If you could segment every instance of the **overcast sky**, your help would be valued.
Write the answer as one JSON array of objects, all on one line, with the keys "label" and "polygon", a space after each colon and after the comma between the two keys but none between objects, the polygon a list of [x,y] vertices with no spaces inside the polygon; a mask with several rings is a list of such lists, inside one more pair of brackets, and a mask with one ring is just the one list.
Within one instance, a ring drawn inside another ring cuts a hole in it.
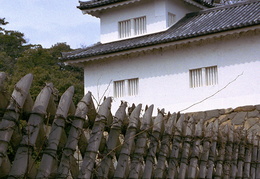
[{"label": "overcast sky", "polygon": [[6,21],[10,23],[6,26],[4,28],[8,30],[16,30],[21,32],[25,34],[25,37],[30,44],[41,44],[43,47],[48,48],[55,44],[59,42],[65,42],[73,48],[79,48],[84,46],[88,46],[95,43],[99,41],[99,19],[88,15],[83,15],[81,11],[75,7],[79,5],[78,0],[0,0],[0,18],[6,18]]}]

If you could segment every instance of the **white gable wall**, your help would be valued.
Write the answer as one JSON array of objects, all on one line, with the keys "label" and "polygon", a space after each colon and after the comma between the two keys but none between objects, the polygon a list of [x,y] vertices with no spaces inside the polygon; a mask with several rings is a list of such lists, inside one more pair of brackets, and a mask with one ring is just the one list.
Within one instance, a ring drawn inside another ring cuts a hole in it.
[{"label": "white gable wall", "polygon": [[[117,109],[122,99],[130,103],[155,104],[155,108],[164,108],[168,111],[174,112],[182,110],[206,98],[210,98],[199,104],[192,107],[184,112],[193,111],[207,110],[219,108],[226,108],[247,105],[260,104],[260,52],[259,35],[257,36],[243,37],[230,40],[219,40],[213,43],[198,45],[191,45],[177,49],[159,50],[141,55],[135,56],[131,56],[99,62],[91,62],[86,65],[84,70],[85,74],[85,92],[91,91],[96,99],[100,99],[102,95],[109,96],[113,96],[113,81],[135,78],[139,77],[139,93],[136,97],[130,96],[126,96],[122,98],[114,98],[113,110]],[[189,88],[189,69],[211,66],[218,65],[218,84],[213,86],[206,86],[195,88]],[[214,93],[218,93],[211,97]],[[225,88],[228,83],[230,84]]]},{"label": "white gable wall", "polygon": [[189,6],[178,0],[173,1],[167,0],[154,0],[153,4],[151,0],[147,1],[141,1],[141,3],[137,5],[130,5],[122,7],[119,7],[115,9],[103,11],[100,15],[101,43],[106,43],[119,40],[118,29],[118,22],[139,17],[146,16],[147,24],[147,34],[152,33],[163,31],[167,29],[168,16],[168,12],[176,15],[176,22],[180,19],[186,15],[184,14],[194,11],[198,10],[193,7]]}]

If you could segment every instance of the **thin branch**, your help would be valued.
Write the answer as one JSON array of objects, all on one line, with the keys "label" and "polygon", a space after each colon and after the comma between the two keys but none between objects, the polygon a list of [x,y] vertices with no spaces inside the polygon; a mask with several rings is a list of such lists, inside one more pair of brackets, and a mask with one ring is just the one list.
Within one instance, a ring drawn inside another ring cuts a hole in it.
[{"label": "thin branch", "polygon": [[182,110],[179,111],[182,112],[189,109],[194,106],[199,104],[205,101],[219,93],[229,86],[231,84],[236,81],[239,77],[243,75],[243,72],[240,74],[234,79],[224,86],[224,87],[217,91],[213,94],[207,97],[200,101],[193,104],[186,108]]}]

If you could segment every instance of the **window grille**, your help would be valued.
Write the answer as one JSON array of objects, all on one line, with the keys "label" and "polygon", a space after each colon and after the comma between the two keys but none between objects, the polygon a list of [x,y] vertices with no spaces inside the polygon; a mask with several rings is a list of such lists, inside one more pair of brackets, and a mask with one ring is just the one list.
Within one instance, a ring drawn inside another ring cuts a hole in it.
[{"label": "window grille", "polygon": [[128,82],[128,92],[129,96],[133,96],[138,94],[138,90],[139,82],[138,78],[134,78],[136,79],[129,79]]},{"label": "window grille", "polygon": [[119,98],[119,97],[123,97],[124,96],[125,86],[125,81],[123,80],[119,81],[114,81],[114,97]]},{"label": "window grille", "polygon": [[131,36],[131,20],[127,20],[119,22],[119,38],[125,38]]},{"label": "window grille", "polygon": [[189,71],[190,77],[190,87],[193,88],[202,86],[202,69],[200,68],[198,69],[193,69]]},{"label": "window grille", "polygon": [[205,70],[206,81],[205,79],[206,83],[207,86],[212,85],[216,85],[218,82],[218,77],[217,66],[213,66],[211,67],[206,67],[205,69],[206,71]]},{"label": "window grille", "polygon": [[168,27],[169,27],[175,23],[176,19],[176,15],[171,13],[168,13]]},{"label": "window grille", "polygon": [[143,34],[146,33],[146,18],[145,16],[143,17],[135,18],[134,21],[134,34],[137,35]]}]

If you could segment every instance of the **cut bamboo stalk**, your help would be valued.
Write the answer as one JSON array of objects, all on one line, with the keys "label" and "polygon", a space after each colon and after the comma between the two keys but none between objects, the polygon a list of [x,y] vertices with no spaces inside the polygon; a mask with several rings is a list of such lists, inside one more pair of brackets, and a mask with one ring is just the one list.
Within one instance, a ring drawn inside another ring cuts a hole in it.
[{"label": "cut bamboo stalk", "polygon": [[3,177],[7,175],[9,171],[10,167],[10,163],[7,157],[6,159],[7,153],[8,145],[11,140],[12,136],[14,132],[17,128],[19,124],[18,125],[18,121],[20,114],[21,110],[27,97],[33,78],[32,74],[27,74],[27,75],[20,79],[20,80],[15,86],[15,88],[13,92],[8,106],[7,107],[6,111],[0,124],[0,153],[3,155],[0,155],[0,177]]},{"label": "cut bamboo stalk", "polygon": [[232,126],[228,126],[228,135],[225,151],[225,157],[223,167],[223,178],[225,179],[229,179],[231,174],[231,162],[233,150],[234,134],[234,127]]},{"label": "cut bamboo stalk", "polygon": [[238,160],[237,174],[236,178],[242,178],[243,176],[244,161],[245,153],[246,137],[246,130],[244,129],[240,131],[240,134],[241,138],[239,147]]},{"label": "cut bamboo stalk", "polygon": [[260,159],[260,138],[259,133],[257,137],[258,141],[258,147],[257,152],[258,150],[257,155],[257,160],[258,162],[256,166],[256,177],[257,179],[260,178],[260,161],[259,163]]},{"label": "cut bamboo stalk", "polygon": [[[84,123],[88,122],[87,114],[88,115],[90,110],[92,109],[94,104],[89,91],[81,100],[78,104],[77,107],[74,117],[74,119],[72,122],[71,128],[69,132],[68,139],[62,155],[58,170],[58,177],[63,178],[67,178],[70,174],[70,172],[74,179],[78,176],[79,168],[78,166],[79,165],[72,161],[76,160],[75,159],[73,155],[74,155],[77,146],[81,135],[84,135],[83,130],[82,132]],[[74,170],[72,170],[72,168],[71,164],[72,164],[74,163]]]},{"label": "cut bamboo stalk", "polygon": [[[142,178],[148,179],[152,178],[152,177],[156,163],[156,153],[158,149],[159,142],[161,134],[164,116],[163,111],[159,111],[158,109],[158,114],[154,120],[152,134],[150,137],[150,143],[145,165],[143,176]],[[176,117],[176,113],[172,114],[174,115],[171,115],[167,122],[166,127],[166,131],[169,128],[171,128],[170,133],[172,133],[172,130],[174,117]]]},{"label": "cut bamboo stalk", "polygon": [[130,117],[129,118],[129,124],[126,133],[124,141],[119,157],[115,172],[114,177],[115,178],[122,178],[120,179],[127,178],[128,176],[128,174],[130,155],[132,151],[134,143],[135,136],[137,131],[139,127],[139,121],[140,113],[142,105],[140,103],[131,113]]},{"label": "cut bamboo stalk", "polygon": [[223,130],[221,130],[219,135],[220,139],[219,140],[219,144],[217,160],[216,168],[216,172],[214,176],[214,178],[219,179],[221,179],[223,176],[223,166],[225,155],[225,151],[228,135],[228,127],[229,129],[228,125],[225,125]]},{"label": "cut bamboo stalk", "polygon": [[169,160],[169,164],[167,178],[172,178],[170,179],[177,178],[179,165],[180,149],[181,149],[180,145],[182,142],[182,137],[181,139],[183,132],[183,124],[185,120],[185,118],[184,114],[181,114],[181,115],[177,121],[175,122],[175,126],[173,139],[172,148],[171,154]]},{"label": "cut bamboo stalk", "polygon": [[210,150],[208,156],[208,166],[206,178],[213,178],[213,175],[215,163],[216,152],[217,146],[217,142],[219,134],[219,121],[218,119],[214,121],[212,128],[212,134],[211,138],[212,142],[210,148]]},{"label": "cut bamboo stalk", "polygon": [[110,113],[112,99],[109,97],[110,98],[106,98],[104,102],[101,105],[99,109],[98,114],[95,120],[94,127],[93,125],[92,132],[90,138],[84,157],[82,165],[78,178],[91,178],[92,176],[95,163],[97,154],[98,154],[98,150],[100,146],[101,140],[103,136],[104,129],[107,122],[108,117]]},{"label": "cut bamboo stalk", "polygon": [[194,129],[195,125],[194,124],[194,120],[192,116],[188,121],[187,125],[185,126],[186,128],[184,135],[184,142],[182,154],[180,164],[180,166],[178,178],[180,179],[184,179],[186,176],[186,172],[188,167],[189,159],[190,148],[193,134],[194,134]]},{"label": "cut bamboo stalk", "polygon": [[115,150],[120,146],[116,146],[118,145],[119,136],[121,132],[121,128],[123,124],[123,122],[126,116],[126,111],[127,103],[125,102],[121,102],[121,104],[115,115],[109,135],[107,142],[107,149],[104,153],[104,157],[102,161],[101,162],[100,166],[98,169],[98,177],[101,178],[108,178],[109,174],[109,170],[112,164],[112,161],[115,156]]},{"label": "cut bamboo stalk", "polygon": [[71,85],[61,97],[59,104],[57,109],[56,116],[52,125],[51,131],[48,139],[47,146],[44,152],[36,178],[50,178],[55,176],[57,172],[57,153],[58,147],[63,136],[65,132],[64,131],[66,120],[70,106],[72,102],[72,98],[74,93],[74,87],[72,86]]},{"label": "cut bamboo stalk", "polygon": [[139,134],[137,137],[134,154],[133,155],[130,169],[129,178],[140,178],[142,172],[144,159],[145,152],[147,147],[147,143],[148,131],[150,129],[152,114],[154,106],[155,105],[151,105],[146,111],[141,122],[141,125]]},{"label": "cut bamboo stalk", "polygon": [[200,156],[200,145],[202,136],[203,126],[203,119],[200,119],[198,123],[195,126],[195,133],[194,137],[195,137],[193,144],[191,156],[190,162],[188,170],[187,177],[188,178],[193,179],[191,178],[196,178],[197,173],[198,161],[198,160]]},{"label": "cut bamboo stalk", "polygon": [[44,134],[43,125],[44,117],[46,114],[47,107],[49,103],[50,98],[52,94],[53,84],[49,84],[44,88],[43,88],[41,92],[37,97],[30,116],[29,118],[28,125],[26,129],[26,135],[24,135],[22,140],[20,144],[21,144],[16,153],[14,161],[11,170],[9,174],[9,177],[21,178],[28,177],[28,174],[29,176],[34,178],[35,172],[35,168],[33,171],[33,164],[34,162],[31,156],[34,149],[40,148],[39,144],[40,142],[38,141],[44,141]]},{"label": "cut bamboo stalk", "polygon": [[247,132],[247,144],[245,150],[245,159],[244,166],[243,177],[244,179],[248,179],[251,178],[250,173],[250,167],[252,154],[253,142],[253,133],[251,132]]},{"label": "cut bamboo stalk", "polygon": [[257,153],[258,141],[258,137],[256,133],[254,134],[253,135],[253,142],[252,157],[251,168],[250,175],[252,179],[256,179],[256,175],[257,159]]},{"label": "cut bamboo stalk", "polygon": [[232,162],[231,166],[232,165],[230,177],[231,179],[235,179],[236,178],[237,170],[237,168],[238,155],[239,147],[240,135],[239,133],[241,129],[242,128],[238,128],[234,130],[234,142],[233,147],[232,158]]}]

